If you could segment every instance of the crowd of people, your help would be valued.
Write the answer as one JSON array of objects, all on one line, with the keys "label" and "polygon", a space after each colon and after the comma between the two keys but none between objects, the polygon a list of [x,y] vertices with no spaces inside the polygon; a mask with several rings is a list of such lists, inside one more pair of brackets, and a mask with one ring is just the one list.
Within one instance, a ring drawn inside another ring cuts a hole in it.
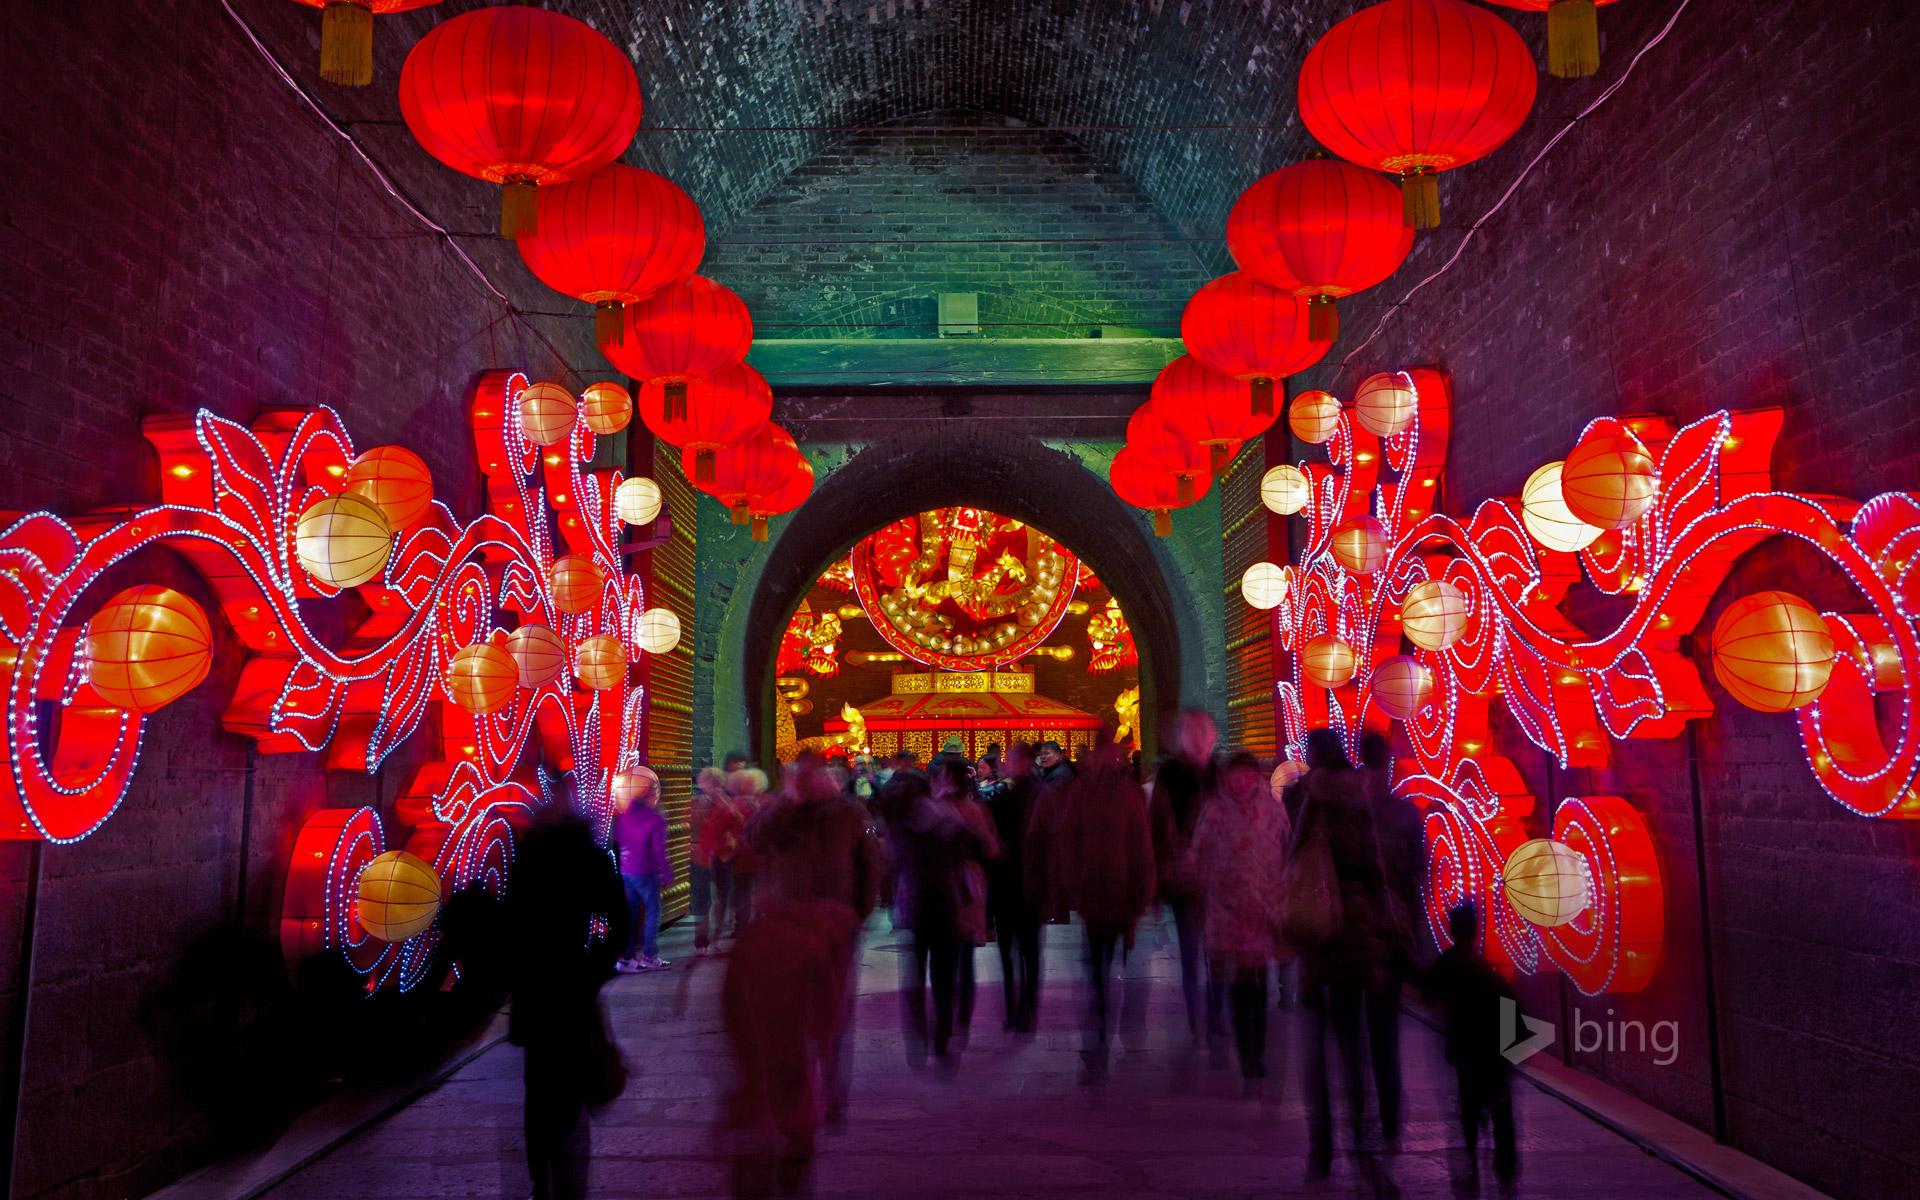
[{"label": "crowd of people", "polygon": [[[739,754],[698,774],[693,793],[690,885],[695,954],[728,954],[721,1008],[738,1075],[726,1107],[737,1195],[797,1190],[807,1177],[820,1129],[846,1122],[851,1069],[848,1052],[862,936],[881,905],[908,942],[901,949],[902,1038],[909,1066],[957,1072],[976,1015],[975,950],[995,944],[1002,968],[1002,1030],[1021,1038],[1040,1025],[1043,930],[1077,917],[1084,942],[1083,1083],[1099,1085],[1145,1026],[1143,973],[1126,968],[1143,925],[1163,903],[1176,936],[1188,1046],[1216,1069],[1235,1062],[1248,1098],[1275,1100],[1268,1021],[1276,1006],[1305,1009],[1302,1077],[1312,1176],[1331,1172],[1335,1143],[1332,1073],[1337,1061],[1353,1147],[1377,1158],[1397,1150],[1401,1131],[1400,1010],[1409,984],[1440,1006],[1457,1081],[1465,1172],[1477,1172],[1480,1126],[1491,1123],[1498,1180],[1510,1188],[1518,1162],[1497,1011],[1507,985],[1475,950],[1477,914],[1469,907],[1452,912],[1453,947],[1424,966],[1417,936],[1424,857],[1421,813],[1391,790],[1389,744],[1369,733],[1356,766],[1337,732],[1318,730],[1306,737],[1304,768],[1276,797],[1266,765],[1245,751],[1221,753],[1213,717],[1196,709],[1178,714],[1169,729],[1171,753],[1143,781],[1136,758],[1104,734],[1073,763],[1056,742],[998,747],[970,762],[954,739],[924,764],[906,753],[881,760],[800,758],[774,782]],[[656,795],[615,816],[611,835],[628,907],[608,936],[627,948],[617,970],[656,971],[660,894],[674,881]],[[529,1146],[533,1141],[534,1050],[529,1044]]]}]

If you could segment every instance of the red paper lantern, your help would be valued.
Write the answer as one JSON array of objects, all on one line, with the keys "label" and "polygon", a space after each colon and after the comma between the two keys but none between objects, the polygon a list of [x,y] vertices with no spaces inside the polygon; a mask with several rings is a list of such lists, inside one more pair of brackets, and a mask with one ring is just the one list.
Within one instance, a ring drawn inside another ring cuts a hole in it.
[{"label": "red paper lantern", "polygon": [[365,86],[371,83],[373,19],[374,15],[404,11],[436,4],[440,0],[295,0],[299,3],[322,9],[320,48],[320,77],[327,82],[347,86]]},{"label": "red paper lantern", "polygon": [[815,483],[815,472],[811,462],[802,454],[797,451],[787,464],[787,475],[779,489],[771,493],[753,498],[749,503],[749,512],[752,540],[765,542],[768,535],[768,521],[770,517],[795,510],[808,498]]},{"label": "red paper lantern", "polygon": [[1243,271],[1222,276],[1202,286],[1187,303],[1181,319],[1181,336],[1191,355],[1213,370],[1250,384],[1251,414],[1269,418],[1274,414],[1273,397],[1275,381],[1318,363],[1332,342],[1310,338],[1309,300],[1269,286]]},{"label": "red paper lantern", "polygon": [[106,704],[143,713],[153,712],[197,686],[209,675],[212,659],[211,629],[207,616],[195,601],[174,589],[151,585],[131,588],[116,594],[86,625],[85,645],[88,683]]},{"label": "red paper lantern", "polygon": [[1599,64],[1599,50],[1596,6],[1611,3],[1615,0],[1491,0],[1491,2],[1524,11],[1545,12],[1548,18],[1548,71],[1557,78],[1580,78],[1596,74]]},{"label": "red paper lantern", "polygon": [[626,306],[620,340],[601,349],[612,365],[645,384],[664,384],[669,404],[684,405],[686,383],[743,360],[751,347],[753,328],[747,305],[731,289],[698,275],[665,286],[646,300]]},{"label": "red paper lantern", "polygon": [[1321,688],[1332,689],[1343,686],[1350,681],[1356,668],[1356,655],[1352,646],[1329,633],[1307,640],[1300,653],[1303,674],[1308,683]]},{"label": "red paper lantern", "polygon": [[1341,408],[1340,402],[1331,394],[1322,390],[1310,390],[1295,397],[1289,408],[1288,424],[1294,436],[1309,444],[1323,444],[1331,440],[1338,431]]},{"label": "red paper lantern", "polygon": [[534,382],[524,388],[519,397],[520,423],[522,435],[535,445],[545,447],[562,443],[570,437],[578,421],[579,407],[577,398],[563,385],[552,382]]},{"label": "red paper lantern", "polygon": [[[750,524],[751,502],[758,496],[775,494],[784,486],[799,453],[795,439],[775,422],[766,421],[746,437],[719,450],[714,456],[711,481],[697,485],[700,490],[718,499],[730,509],[732,523],[738,525]],[[692,451],[682,450],[682,467],[691,479],[693,474]]]},{"label": "red paper lantern", "polygon": [[1229,214],[1226,234],[1229,253],[1240,268],[1266,284],[1310,301],[1309,337],[1330,342],[1340,333],[1335,299],[1377,285],[1400,267],[1412,247],[1413,231],[1405,218],[1403,202],[1391,184],[1373,172],[1337,159],[1314,159],[1284,167],[1258,180],[1243,193]]},{"label": "red paper lantern", "polygon": [[508,238],[535,231],[535,189],[584,177],[617,159],[629,146],[641,120],[642,98],[631,62],[619,47],[583,22],[545,9],[506,5],[479,8],[436,25],[413,47],[403,67],[398,90],[402,117],[427,153],[461,173],[504,185],[500,233]]},{"label": "red paper lantern", "polygon": [[660,440],[692,454],[692,481],[697,485],[713,483],[714,457],[720,449],[744,438],[771,416],[772,389],[758,372],[743,363],[735,363],[685,383],[684,399],[675,408],[663,383],[647,382],[642,388],[637,402],[644,425]]},{"label": "red paper lantern", "polygon": [[662,175],[615,162],[582,179],[539,189],[535,230],[517,237],[521,258],[536,277],[556,291],[595,306],[595,341],[603,347],[624,337],[623,307],[693,273],[705,251],[705,229],[699,208],[685,191]]},{"label": "red paper lantern", "polygon": [[409,526],[426,513],[431,506],[433,487],[430,472],[419,456],[401,446],[374,446],[355,458],[347,468],[344,478],[345,492],[370,502],[379,509],[391,529],[398,530]]},{"label": "red paper lantern", "polygon": [[584,689],[596,691],[607,691],[618,687],[624,682],[628,665],[628,658],[625,647],[618,638],[606,635],[584,637],[575,648],[574,665],[576,678]]},{"label": "red paper lantern", "polygon": [[1126,445],[1136,450],[1149,465],[1174,473],[1181,495],[1189,503],[1196,494],[1196,481],[1203,479],[1210,472],[1209,449],[1171,430],[1148,403],[1136,409],[1127,426]]},{"label": "red paper lantern", "polygon": [[482,715],[499,710],[511,702],[518,682],[518,670],[513,656],[502,646],[487,641],[463,647],[452,656],[447,669],[447,684],[453,701],[471,714]]},{"label": "red paper lantern", "polygon": [[1165,537],[1171,534],[1171,510],[1192,503],[1205,495],[1212,482],[1210,475],[1198,477],[1196,491],[1190,500],[1182,500],[1179,481],[1175,474],[1148,462],[1131,446],[1121,448],[1113,460],[1108,471],[1111,484],[1121,501],[1153,514],[1155,536]]},{"label": "red paper lantern", "polygon": [[1243,390],[1236,381],[1208,368],[1192,355],[1184,355],[1164,367],[1152,386],[1148,408],[1155,417],[1175,436],[1206,450],[1214,473],[1222,472],[1244,441],[1261,435],[1274,422],[1273,414],[1258,415],[1246,404]]},{"label": "red paper lantern", "polygon": [[1658,493],[1654,462],[1638,441],[1622,433],[1597,431],[1583,440],[1565,460],[1560,477],[1562,500],[1574,517],[1603,530],[1620,530],[1636,522],[1653,503]]},{"label": "red paper lantern", "polygon": [[541,687],[557,676],[568,660],[565,641],[549,627],[530,623],[516,629],[506,638],[506,650],[515,663],[519,686],[531,689]]},{"label": "red paper lantern", "polygon": [[1317,140],[1347,161],[1400,176],[1407,222],[1417,229],[1436,227],[1440,218],[1436,174],[1475,161],[1502,145],[1525,121],[1536,95],[1536,68],[1523,40],[1505,20],[1465,0],[1383,0],[1338,22],[1308,52],[1299,74],[1299,108],[1304,125]]},{"label": "red paper lantern", "polygon": [[1396,655],[1383,660],[1373,671],[1370,684],[1373,700],[1382,712],[1395,719],[1409,720],[1431,701],[1435,685],[1434,673],[1412,656]]}]

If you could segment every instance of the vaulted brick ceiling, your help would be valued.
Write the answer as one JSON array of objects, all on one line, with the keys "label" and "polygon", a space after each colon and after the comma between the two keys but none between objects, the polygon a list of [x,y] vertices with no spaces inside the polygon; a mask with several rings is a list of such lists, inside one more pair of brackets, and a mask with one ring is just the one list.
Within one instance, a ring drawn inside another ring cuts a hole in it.
[{"label": "vaulted brick ceiling", "polygon": [[1231,199],[1244,184],[1304,149],[1293,102],[1297,62],[1315,36],[1353,7],[1345,0],[559,0],[558,4],[629,48],[647,98],[647,117],[629,159],[671,175],[697,196],[713,229],[721,231],[787,174],[842,134],[834,131],[937,111],[971,110],[1072,130],[1088,151],[1130,175],[1176,227],[1193,236],[1218,237]]}]

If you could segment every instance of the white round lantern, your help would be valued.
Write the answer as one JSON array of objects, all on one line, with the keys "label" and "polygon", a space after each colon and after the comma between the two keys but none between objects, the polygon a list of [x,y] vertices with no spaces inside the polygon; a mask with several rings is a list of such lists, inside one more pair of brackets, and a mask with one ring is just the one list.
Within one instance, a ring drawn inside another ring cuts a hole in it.
[{"label": "white round lantern", "polygon": [[1522,492],[1522,521],[1529,534],[1544,548],[1572,553],[1587,548],[1603,531],[1575,516],[1565,503],[1561,482],[1564,461],[1555,461],[1543,465],[1528,478]]},{"label": "white round lantern", "polygon": [[624,480],[615,490],[614,498],[615,510],[621,521],[629,525],[638,526],[648,525],[656,519],[663,505],[663,494],[658,484],[648,477],[635,477]]},{"label": "white round lantern", "polygon": [[1564,844],[1550,839],[1533,839],[1520,844],[1505,861],[1501,874],[1502,892],[1515,913],[1536,926],[1550,928],[1571,923],[1590,905],[1591,883],[1585,858]]},{"label": "white round lantern", "polygon": [[1410,719],[1430,701],[1434,688],[1434,679],[1431,670],[1410,655],[1396,655],[1385,660],[1376,667],[1371,678],[1371,691],[1376,705],[1388,716],[1402,721]]},{"label": "white round lantern", "polygon": [[1284,602],[1288,590],[1289,578],[1287,570],[1270,562],[1262,561],[1255,563],[1244,572],[1240,586],[1244,598],[1251,607],[1261,610],[1271,610]]},{"label": "white round lantern", "polygon": [[1399,434],[1411,426],[1417,410],[1418,397],[1409,375],[1403,372],[1382,372],[1366,379],[1355,392],[1354,407],[1356,420],[1366,431],[1383,438]]},{"label": "white round lantern", "polygon": [[1335,528],[1330,538],[1330,550],[1337,561],[1349,571],[1358,574],[1369,574],[1379,569],[1385,562],[1388,551],[1385,528],[1375,517],[1363,515],[1344,522]]},{"label": "white round lantern", "polygon": [[673,650],[679,643],[682,633],[680,620],[672,610],[664,607],[646,609],[641,615],[635,640],[640,649],[649,654],[664,654]]},{"label": "white round lantern", "polygon": [[1426,580],[1409,589],[1401,609],[1403,631],[1409,640],[1422,649],[1437,651],[1452,645],[1463,636],[1468,612],[1467,597],[1456,585],[1443,580]]},{"label": "white round lantern", "polygon": [[1311,499],[1311,483],[1304,472],[1292,464],[1282,464],[1269,469],[1262,477],[1260,488],[1261,501],[1268,510],[1279,515],[1293,515],[1303,510]]}]

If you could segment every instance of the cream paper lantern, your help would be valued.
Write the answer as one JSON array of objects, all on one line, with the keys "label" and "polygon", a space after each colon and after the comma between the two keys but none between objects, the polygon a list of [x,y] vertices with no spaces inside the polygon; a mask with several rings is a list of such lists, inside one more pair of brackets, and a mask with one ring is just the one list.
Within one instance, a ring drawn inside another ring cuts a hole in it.
[{"label": "cream paper lantern", "polygon": [[441,883],[431,864],[409,852],[394,850],[375,857],[362,868],[355,882],[354,913],[363,929],[374,938],[388,942],[402,942],[421,933],[431,926],[440,908]]},{"label": "cream paper lantern", "polygon": [[1309,444],[1323,444],[1331,440],[1339,428],[1340,403],[1333,395],[1321,390],[1312,390],[1296,396],[1289,406],[1288,425],[1294,436]]},{"label": "cream paper lantern", "polygon": [[1522,522],[1533,539],[1547,549],[1573,553],[1586,548],[1604,532],[1575,516],[1566,504],[1562,493],[1561,479],[1564,462],[1556,461],[1540,466],[1527,480],[1522,492]]},{"label": "cream paper lantern", "polygon": [[1286,788],[1306,774],[1308,769],[1304,762],[1291,759],[1283,759],[1275,766],[1270,779],[1270,788],[1273,798],[1277,800],[1281,799]]},{"label": "cream paper lantern", "polygon": [[624,682],[629,663],[625,648],[618,638],[608,635],[594,635],[582,639],[575,648],[574,661],[575,676],[582,687],[588,690],[603,691],[615,689]]},{"label": "cream paper lantern", "polygon": [[1387,555],[1386,532],[1381,522],[1370,516],[1363,515],[1344,522],[1335,528],[1330,539],[1330,549],[1336,560],[1349,571],[1358,574],[1369,574],[1376,571],[1384,564]]},{"label": "cream paper lantern", "polygon": [[1565,844],[1545,838],[1525,841],[1507,858],[1501,873],[1502,892],[1515,913],[1536,926],[1548,928],[1569,924],[1588,908],[1591,900],[1591,883],[1585,858]]},{"label": "cream paper lantern", "polygon": [[1311,484],[1306,474],[1299,468],[1290,464],[1282,464],[1269,469],[1262,477],[1260,488],[1261,501],[1268,510],[1278,515],[1293,515],[1303,510],[1311,500]]},{"label": "cream paper lantern", "polygon": [[661,784],[658,776],[651,768],[641,765],[635,765],[614,773],[610,782],[610,797],[616,812],[624,813],[629,810],[634,802],[650,796],[658,797]]},{"label": "cream paper lantern", "polygon": [[531,383],[519,396],[520,429],[528,440],[538,446],[552,446],[564,441],[573,431],[579,416],[579,406],[575,396],[562,385],[550,382]]},{"label": "cream paper lantern", "polygon": [[1322,635],[1308,641],[1301,651],[1303,672],[1308,682],[1315,686],[1331,689],[1345,685],[1355,672],[1356,658],[1353,648],[1333,635]]},{"label": "cream paper lantern", "polygon": [[1354,405],[1356,421],[1367,431],[1383,438],[1399,434],[1411,426],[1417,411],[1418,397],[1409,375],[1403,372],[1381,372],[1370,377],[1362,383],[1355,393]]},{"label": "cream paper lantern", "polygon": [[679,643],[682,632],[681,621],[670,608],[656,607],[645,610],[641,615],[635,640],[640,649],[649,654],[665,654],[671,652]]},{"label": "cream paper lantern", "polygon": [[663,505],[663,493],[658,484],[649,477],[634,477],[622,481],[615,490],[614,498],[615,510],[621,521],[631,526],[645,526],[656,520]]},{"label": "cream paper lantern", "polygon": [[301,566],[319,582],[338,589],[354,588],[379,577],[392,551],[392,532],[378,504],[354,494],[344,494],[319,500],[301,514],[295,529],[295,551]]},{"label": "cream paper lantern", "polygon": [[1377,706],[1391,718],[1408,721],[1430,701],[1434,688],[1434,678],[1430,669],[1411,656],[1397,655],[1384,660],[1376,667],[1371,678],[1371,692]]},{"label": "cream paper lantern", "polygon": [[1240,585],[1244,600],[1252,607],[1261,610],[1270,610],[1277,607],[1285,601],[1289,585],[1289,576],[1287,570],[1270,562],[1261,561],[1253,564],[1244,572]]},{"label": "cream paper lantern", "polygon": [[1409,640],[1422,649],[1436,651],[1449,647],[1463,637],[1468,612],[1467,597],[1456,585],[1443,580],[1426,580],[1409,589],[1401,608],[1403,631]]},{"label": "cream paper lantern", "polygon": [[506,639],[506,650],[515,662],[518,686],[529,689],[536,689],[556,679],[566,666],[568,658],[565,642],[558,633],[543,625],[527,624],[513,630]]}]

